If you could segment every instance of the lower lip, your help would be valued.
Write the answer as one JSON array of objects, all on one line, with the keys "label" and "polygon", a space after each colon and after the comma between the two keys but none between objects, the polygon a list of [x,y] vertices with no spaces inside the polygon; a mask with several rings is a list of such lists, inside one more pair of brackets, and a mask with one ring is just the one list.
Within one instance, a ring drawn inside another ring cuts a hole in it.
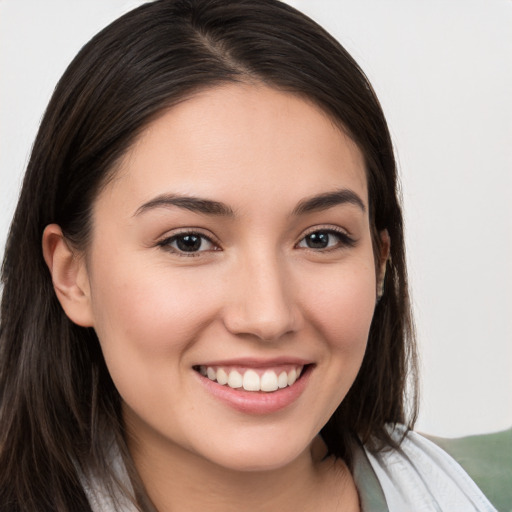
[{"label": "lower lip", "polygon": [[201,383],[209,393],[232,408],[238,411],[249,414],[262,415],[277,412],[284,409],[294,403],[300,396],[307,385],[313,366],[310,365],[305,368],[299,379],[291,386],[271,392],[252,392],[243,390],[243,388],[234,389],[211,380],[197,372],[195,372]]}]

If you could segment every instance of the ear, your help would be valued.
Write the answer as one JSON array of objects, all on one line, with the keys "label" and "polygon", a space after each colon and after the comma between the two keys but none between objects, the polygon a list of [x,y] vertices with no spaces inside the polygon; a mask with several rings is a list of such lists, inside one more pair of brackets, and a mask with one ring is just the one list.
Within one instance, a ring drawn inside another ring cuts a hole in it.
[{"label": "ear", "polygon": [[387,228],[379,232],[380,242],[380,247],[379,262],[377,274],[377,302],[380,300],[384,292],[384,286],[386,270],[387,263],[389,259],[390,255],[390,246],[391,242]]},{"label": "ear", "polygon": [[58,299],[68,318],[76,324],[85,327],[93,327],[93,317],[90,296],[90,288],[85,259],[70,247],[64,236],[60,227],[54,223],[46,227],[43,233],[42,243],[43,255],[52,277],[53,286]]}]

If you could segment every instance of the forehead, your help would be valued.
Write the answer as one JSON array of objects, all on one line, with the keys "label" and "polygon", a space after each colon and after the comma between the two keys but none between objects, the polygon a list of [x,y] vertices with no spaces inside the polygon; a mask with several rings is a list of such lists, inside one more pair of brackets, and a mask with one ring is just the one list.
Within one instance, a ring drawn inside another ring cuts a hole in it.
[{"label": "forehead", "polygon": [[262,207],[274,201],[291,204],[304,197],[347,186],[358,193],[367,205],[366,175],[363,155],[354,142],[315,104],[297,95],[258,85],[237,84],[218,87],[201,92],[166,111],[146,127],[122,159],[116,177],[102,194],[125,194],[125,202],[131,200],[144,202],[159,194],[167,192],[214,197],[238,208],[250,201],[258,201]]}]

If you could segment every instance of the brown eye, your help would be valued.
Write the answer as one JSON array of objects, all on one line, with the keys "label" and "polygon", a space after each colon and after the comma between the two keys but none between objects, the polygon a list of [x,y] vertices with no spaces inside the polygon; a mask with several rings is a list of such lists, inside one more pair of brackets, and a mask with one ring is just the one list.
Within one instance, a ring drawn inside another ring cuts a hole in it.
[{"label": "brown eye", "polygon": [[172,236],[161,242],[159,245],[176,253],[186,253],[190,254],[216,250],[217,248],[215,244],[207,237],[199,233],[188,233],[188,232]]},{"label": "brown eye", "polygon": [[190,235],[184,235],[176,237],[175,244],[176,242],[176,247],[180,250],[184,252],[195,252],[201,249],[201,246],[203,243],[202,237],[192,234]]},{"label": "brown eye", "polygon": [[344,247],[351,247],[355,245],[355,241],[346,234],[335,230],[318,230],[308,234],[296,245],[301,248],[306,248],[316,250],[334,249]]},{"label": "brown eye", "polygon": [[328,247],[331,242],[331,239],[334,238],[330,233],[323,231],[320,231],[309,234],[304,238],[307,247],[314,249],[323,249]]}]

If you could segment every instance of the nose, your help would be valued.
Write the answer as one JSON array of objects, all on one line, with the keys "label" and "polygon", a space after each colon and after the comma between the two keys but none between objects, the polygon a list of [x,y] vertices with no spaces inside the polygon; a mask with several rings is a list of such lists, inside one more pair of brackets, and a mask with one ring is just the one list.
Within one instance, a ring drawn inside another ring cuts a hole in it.
[{"label": "nose", "polygon": [[230,298],[224,312],[224,323],[229,332],[239,335],[249,335],[263,341],[278,341],[284,336],[298,330],[301,323],[301,317],[293,282],[283,265],[281,265],[276,257],[265,257],[261,255],[243,262],[238,270],[231,277],[228,287]]}]

